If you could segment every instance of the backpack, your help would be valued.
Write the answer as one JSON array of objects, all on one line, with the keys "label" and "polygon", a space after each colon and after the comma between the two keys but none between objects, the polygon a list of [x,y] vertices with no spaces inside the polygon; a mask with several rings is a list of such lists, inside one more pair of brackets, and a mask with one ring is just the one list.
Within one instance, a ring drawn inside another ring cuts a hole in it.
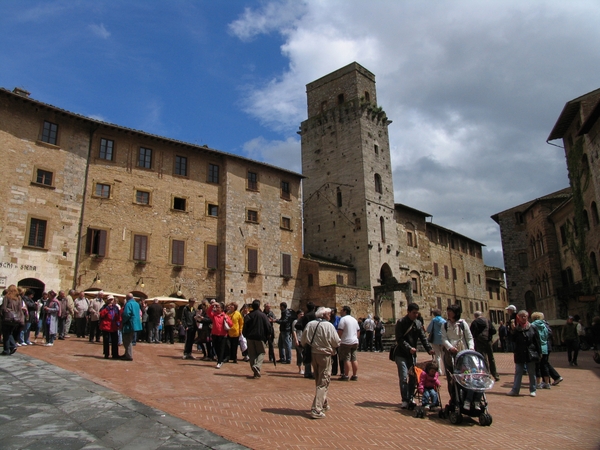
[{"label": "backpack", "polygon": [[297,320],[297,315],[296,311],[290,308],[291,309],[288,309],[290,312],[289,322],[290,326],[292,325],[295,320]]}]

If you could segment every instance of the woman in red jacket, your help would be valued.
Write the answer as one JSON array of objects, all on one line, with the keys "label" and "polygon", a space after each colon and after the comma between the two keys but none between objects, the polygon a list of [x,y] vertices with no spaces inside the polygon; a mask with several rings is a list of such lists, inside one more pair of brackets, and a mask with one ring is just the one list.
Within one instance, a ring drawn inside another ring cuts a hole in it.
[{"label": "woman in red jacket", "polygon": [[109,358],[109,342],[111,347],[112,359],[119,359],[118,350],[118,331],[120,324],[120,311],[116,304],[113,296],[109,295],[106,300],[106,304],[101,309],[99,315],[99,327],[103,337],[103,351],[105,360]]},{"label": "woman in red jacket", "polygon": [[207,309],[207,315],[212,319],[212,329],[211,333],[213,346],[215,352],[217,356],[217,363],[216,368],[220,369],[223,365],[225,345],[227,338],[229,329],[233,324],[231,319],[224,311],[224,305],[220,302],[215,302]]}]

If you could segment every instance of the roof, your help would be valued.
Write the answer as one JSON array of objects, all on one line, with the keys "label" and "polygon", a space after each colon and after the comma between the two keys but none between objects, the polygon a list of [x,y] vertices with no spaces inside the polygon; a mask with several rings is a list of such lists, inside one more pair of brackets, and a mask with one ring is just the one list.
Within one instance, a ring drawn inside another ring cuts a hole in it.
[{"label": "roof", "polygon": [[600,89],[592,91],[566,103],[550,134],[547,139],[547,142],[563,137],[573,121],[575,117],[579,112],[582,102],[590,99],[596,96],[600,95]]},{"label": "roof", "polygon": [[137,134],[164,141],[171,144],[181,145],[194,149],[248,162],[267,167],[301,178],[305,178],[303,175],[280,167],[234,154],[210,148],[206,145],[202,146],[138,130],[95,119],[76,113],[33,99],[28,96],[28,92],[18,88],[15,88],[16,93],[1,87],[0,88],[0,93],[10,97],[28,102],[34,105],[43,107],[77,119],[85,121],[91,124],[95,124],[123,131]]},{"label": "roof", "polygon": [[503,211],[497,213],[491,216],[492,219],[498,223],[499,223],[499,215],[503,214],[510,211],[516,210],[520,212],[524,212],[526,211],[537,202],[540,201],[562,199],[566,200],[571,197],[571,188],[567,187],[555,192],[546,195],[526,202],[522,204],[515,206]]},{"label": "roof", "polygon": [[355,270],[354,266],[352,264],[348,264],[330,259],[310,254],[303,255],[303,259],[310,260],[308,261],[313,261],[321,265],[334,267],[338,267],[346,269],[350,269]]},{"label": "roof", "polygon": [[403,204],[397,203],[394,204],[395,209],[401,208],[404,209],[409,210],[409,211],[425,217],[433,217],[431,214],[421,211]]},{"label": "roof", "polygon": [[467,236],[461,234],[452,230],[439,225],[432,222],[427,222],[426,227],[433,226],[440,229],[445,231],[450,234],[456,236],[461,237],[483,247],[486,246],[486,245],[475,240]]}]

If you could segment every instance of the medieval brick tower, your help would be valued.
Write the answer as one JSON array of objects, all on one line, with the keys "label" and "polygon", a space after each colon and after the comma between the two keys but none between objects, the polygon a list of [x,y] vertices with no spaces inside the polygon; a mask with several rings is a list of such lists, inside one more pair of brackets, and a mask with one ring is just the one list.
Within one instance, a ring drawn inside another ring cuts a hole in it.
[{"label": "medieval brick tower", "polygon": [[374,74],[355,62],[307,85],[308,119],[301,124],[302,165],[303,175],[307,177],[303,182],[305,245],[305,253],[354,266],[356,270],[356,286],[370,288],[393,276],[398,269],[398,239],[394,211],[394,201],[388,132],[388,126],[391,122],[377,102]]}]

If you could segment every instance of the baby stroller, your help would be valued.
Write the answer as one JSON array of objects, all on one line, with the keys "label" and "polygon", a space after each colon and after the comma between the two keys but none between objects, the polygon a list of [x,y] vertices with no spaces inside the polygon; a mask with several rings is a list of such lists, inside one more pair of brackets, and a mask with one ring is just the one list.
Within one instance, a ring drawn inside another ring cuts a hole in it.
[{"label": "baby stroller", "polygon": [[493,417],[488,413],[488,404],[485,392],[494,386],[494,378],[490,373],[484,357],[478,352],[471,350],[460,351],[455,357],[453,374],[446,368],[446,375],[450,381],[449,386],[450,402],[439,413],[440,418],[448,418],[452,424],[460,424],[463,418],[462,413],[471,417],[478,417],[480,426],[491,426]]}]

